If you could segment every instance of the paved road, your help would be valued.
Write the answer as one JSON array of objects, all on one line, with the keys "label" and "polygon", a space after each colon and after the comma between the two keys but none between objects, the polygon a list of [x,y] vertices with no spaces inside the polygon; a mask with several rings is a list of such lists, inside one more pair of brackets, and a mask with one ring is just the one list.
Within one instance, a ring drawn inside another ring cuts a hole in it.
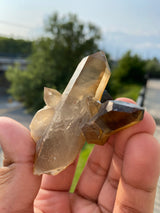
[{"label": "paved road", "polygon": [[14,101],[11,97],[6,95],[7,96],[4,96],[0,97],[0,116],[6,116],[14,119],[21,123],[28,128],[29,128],[29,124],[32,118],[32,116],[28,114],[24,107],[18,102]]},{"label": "paved road", "polygon": [[147,88],[145,100],[144,104],[145,106],[149,112],[154,118],[157,124],[157,129],[155,135],[155,136],[159,141],[160,143],[160,80],[152,79],[147,82]]},{"label": "paved road", "polygon": [[[144,104],[147,109],[147,110],[154,118],[156,122],[157,126],[155,134],[155,136],[160,143],[160,80],[152,79],[147,82],[147,89],[146,93],[145,100]],[[159,180],[157,190],[156,198],[155,203],[154,213],[160,213],[160,178]]]}]

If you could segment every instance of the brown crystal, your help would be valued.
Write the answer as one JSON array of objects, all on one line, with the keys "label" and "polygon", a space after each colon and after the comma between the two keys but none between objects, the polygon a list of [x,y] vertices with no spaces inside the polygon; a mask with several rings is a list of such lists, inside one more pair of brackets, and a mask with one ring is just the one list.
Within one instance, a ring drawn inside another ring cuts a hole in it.
[{"label": "brown crystal", "polygon": [[98,112],[89,122],[85,123],[83,127],[82,126],[82,130],[86,139],[88,143],[91,143],[100,145],[104,145],[106,142],[109,136],[119,131],[135,124],[141,120],[142,120],[144,111],[143,108],[140,107],[134,104],[118,101],[109,100],[102,104],[101,107]]},{"label": "brown crystal", "polygon": [[[83,124],[90,120],[93,115],[96,114],[100,103],[96,103],[101,99],[102,95],[110,76],[110,71],[107,62],[106,58],[103,52],[99,52],[83,59],[78,66],[70,81],[62,95],[59,94],[59,93],[46,88],[44,94],[44,98],[47,105],[44,108],[37,112],[30,125],[31,131],[32,136],[36,142],[36,154],[34,166],[34,173],[39,175],[44,173],[51,174],[57,174],[74,161],[77,155],[80,151],[85,142],[85,138],[82,132],[81,127]],[[56,100],[54,103],[54,97]],[[93,104],[95,101],[95,105]],[[90,106],[94,105],[94,107]]]},{"label": "brown crystal", "polygon": [[[44,89],[44,100],[47,105],[36,113],[30,125],[31,134],[36,143],[36,152],[34,166],[34,174],[49,174],[56,175],[73,162],[87,139],[88,143],[100,144],[101,145],[105,143],[110,135],[120,130],[136,123],[143,118],[143,109],[136,106],[136,105],[110,100],[111,98],[107,92],[103,93],[110,76],[110,71],[104,52],[99,52],[86,57],[81,61],[72,77],[62,95],[57,91],[53,89],[47,88]],[[100,102],[102,97],[103,104]],[[103,102],[108,99],[110,101]]]}]

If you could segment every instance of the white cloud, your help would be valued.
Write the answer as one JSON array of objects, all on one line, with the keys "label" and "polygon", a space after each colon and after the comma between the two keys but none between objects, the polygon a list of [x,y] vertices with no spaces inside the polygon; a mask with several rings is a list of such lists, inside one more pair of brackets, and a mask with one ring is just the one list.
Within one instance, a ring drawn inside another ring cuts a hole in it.
[{"label": "white cloud", "polygon": [[118,31],[106,31],[104,35],[103,36],[103,44],[107,51],[111,54],[113,58],[122,57],[120,56],[128,50],[131,50],[132,52],[140,54],[141,56],[146,58],[153,57],[159,57],[160,59],[160,32],[156,31],[147,33],[148,32],[138,32],[140,33],[135,32],[131,33],[132,32]]},{"label": "white cloud", "polygon": [[146,49],[151,48],[160,49],[160,43],[155,43],[157,44],[149,42],[145,42],[140,44],[135,45],[135,48],[140,49]]}]

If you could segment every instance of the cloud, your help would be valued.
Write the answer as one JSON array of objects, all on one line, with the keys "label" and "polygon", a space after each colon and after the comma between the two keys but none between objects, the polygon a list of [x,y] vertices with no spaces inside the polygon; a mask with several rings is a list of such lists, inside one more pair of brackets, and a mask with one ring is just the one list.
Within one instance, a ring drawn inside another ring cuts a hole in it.
[{"label": "cloud", "polygon": [[128,50],[130,50],[134,53],[140,54],[142,57],[146,58],[155,57],[160,58],[160,32],[134,32],[116,31],[106,31],[103,36],[103,44],[106,50],[110,53],[113,58],[119,58],[124,53]]}]

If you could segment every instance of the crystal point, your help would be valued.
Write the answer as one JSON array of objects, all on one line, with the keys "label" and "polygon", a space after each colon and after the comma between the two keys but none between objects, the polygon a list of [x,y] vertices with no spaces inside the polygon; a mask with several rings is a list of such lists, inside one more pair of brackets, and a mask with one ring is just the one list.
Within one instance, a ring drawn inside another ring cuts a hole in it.
[{"label": "crystal point", "polygon": [[44,88],[44,100],[46,104],[47,105],[51,107],[55,107],[59,102],[61,97],[61,95],[57,90],[45,87]]},{"label": "crystal point", "polygon": [[[70,164],[74,161],[77,155],[80,151],[85,142],[85,138],[82,132],[81,127],[82,125],[91,119],[92,115],[97,113],[100,104],[99,100],[101,99],[102,95],[110,76],[110,72],[108,64],[104,52],[100,52],[86,57],[81,61],[72,77],[62,95],[60,95],[56,92],[52,90],[48,89],[44,90],[45,95],[44,99],[45,99],[46,104],[50,105],[49,107],[54,109],[52,115],[44,123],[44,127],[37,123],[46,120],[40,116],[46,113],[45,108],[39,111],[35,116],[32,121],[31,126],[31,133],[36,142],[36,153],[34,167],[34,173],[39,175],[44,173],[53,175],[57,174],[64,169]],[[54,98],[56,98],[56,106],[54,106]]]},{"label": "crystal point", "polygon": [[109,136],[119,131],[135,124],[142,120],[144,111],[142,107],[137,106],[137,105],[120,101],[116,101],[110,100],[102,104],[101,107],[98,112],[89,122],[85,123],[83,127],[82,126],[82,130],[88,143],[92,143],[96,144],[101,145],[105,144]]},{"label": "crystal point", "polygon": [[[143,111],[134,105],[130,105],[122,102],[111,101],[110,99],[112,99],[108,93],[103,93],[111,73],[104,53],[100,51],[84,58],[79,64],[62,95],[54,89],[46,88],[44,90],[44,100],[47,105],[36,113],[30,125],[31,130],[31,134],[36,143],[36,152],[34,166],[34,174],[40,175],[41,174],[49,174],[56,175],[73,162],[87,139],[87,143],[104,144],[109,136],[110,135],[117,131],[127,127],[139,121],[143,115]],[[100,100],[105,103],[102,104]]]}]

